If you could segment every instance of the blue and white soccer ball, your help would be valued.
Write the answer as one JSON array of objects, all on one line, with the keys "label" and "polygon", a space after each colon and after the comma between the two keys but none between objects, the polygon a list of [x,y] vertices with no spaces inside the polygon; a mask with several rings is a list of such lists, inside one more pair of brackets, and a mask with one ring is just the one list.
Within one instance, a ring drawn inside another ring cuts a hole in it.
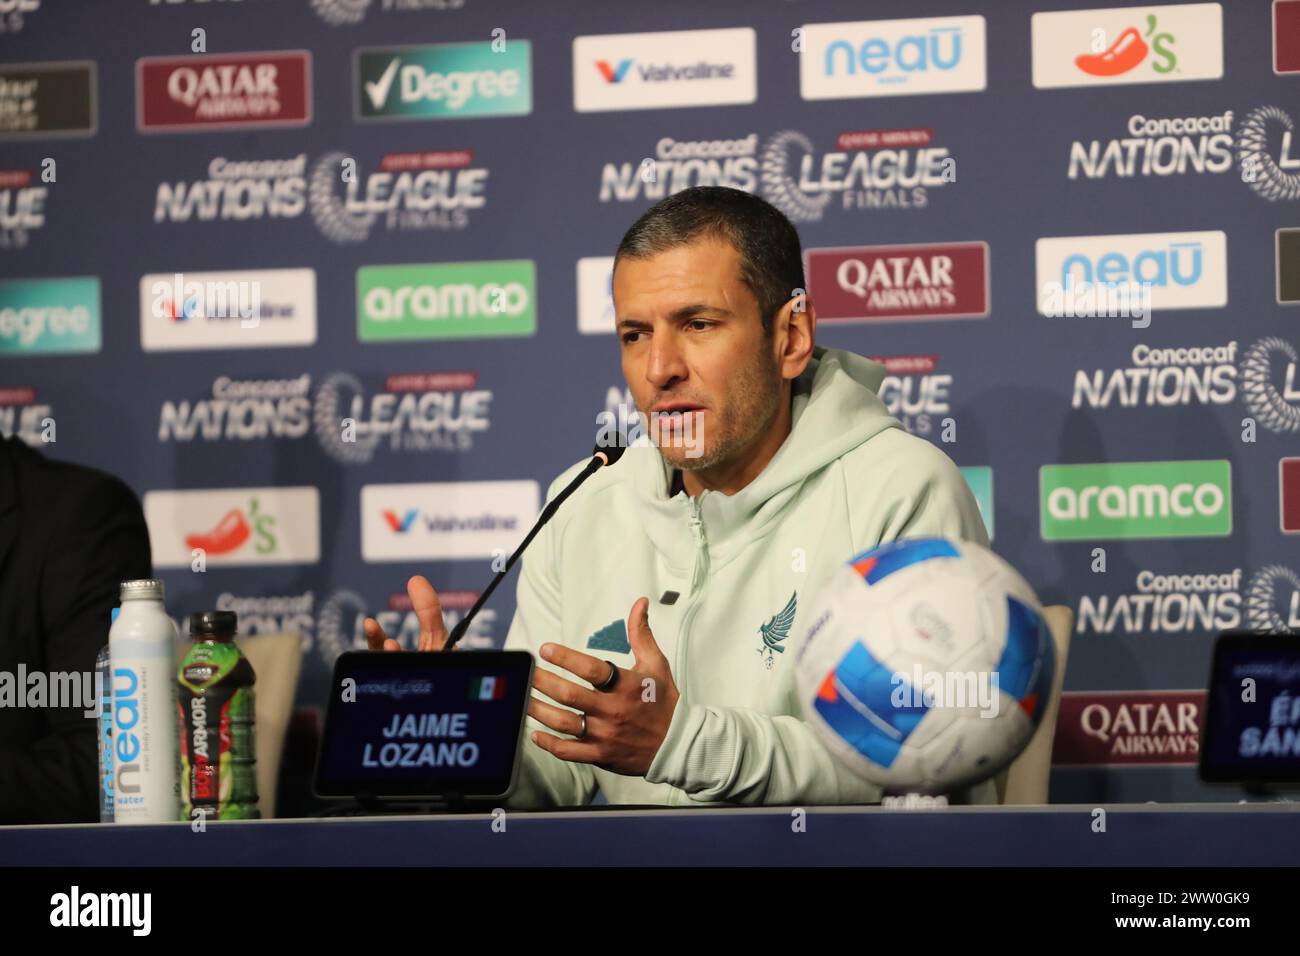
[{"label": "blue and white soccer ball", "polygon": [[1033,589],[1009,564],[982,546],[936,538],[895,541],[856,556],[838,569],[814,601],[796,663],[796,680],[803,714],[827,748],[853,772],[889,793],[949,793],[995,775],[1027,746],[1047,706],[1055,663],[1054,645]]}]

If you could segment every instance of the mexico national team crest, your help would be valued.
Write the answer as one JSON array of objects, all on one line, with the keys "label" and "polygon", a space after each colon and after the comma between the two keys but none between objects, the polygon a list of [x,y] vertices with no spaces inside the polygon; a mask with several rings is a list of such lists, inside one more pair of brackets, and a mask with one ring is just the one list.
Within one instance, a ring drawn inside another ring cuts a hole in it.
[{"label": "mexico national team crest", "polygon": [[784,653],[785,648],[782,642],[787,638],[796,613],[797,590],[791,596],[784,608],[759,627],[762,643],[757,652],[763,656],[765,667],[772,669],[776,653]]}]

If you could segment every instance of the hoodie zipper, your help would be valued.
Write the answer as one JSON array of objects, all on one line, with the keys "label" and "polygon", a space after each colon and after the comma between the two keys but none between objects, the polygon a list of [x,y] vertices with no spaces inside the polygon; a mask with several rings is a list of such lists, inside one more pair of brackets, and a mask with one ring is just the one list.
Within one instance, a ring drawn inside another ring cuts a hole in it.
[{"label": "hoodie zipper", "polygon": [[702,492],[700,496],[691,499],[691,510],[687,520],[694,539],[696,550],[690,589],[689,602],[683,613],[679,629],[674,668],[674,676],[681,675],[679,690],[682,699],[687,698],[686,685],[688,675],[683,665],[686,660],[690,626],[698,609],[709,570],[709,560],[706,535],[701,513]]},{"label": "hoodie zipper", "polygon": [[[680,623],[673,670],[674,679],[678,682],[679,701],[677,706],[682,706],[689,700],[686,685],[687,675],[683,667],[687,654],[689,628],[700,604],[703,587],[708,575],[709,565],[707,541],[701,514],[701,499],[705,492],[691,499],[691,509],[687,519],[693,535],[696,551],[692,574],[689,601]],[[673,788],[670,798],[670,805],[684,805],[690,802],[682,791]]]}]

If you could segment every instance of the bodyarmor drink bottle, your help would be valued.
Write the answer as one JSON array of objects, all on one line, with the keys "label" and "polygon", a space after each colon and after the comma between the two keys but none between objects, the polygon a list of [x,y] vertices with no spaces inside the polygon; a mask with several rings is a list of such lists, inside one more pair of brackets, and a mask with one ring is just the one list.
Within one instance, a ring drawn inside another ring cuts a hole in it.
[{"label": "bodyarmor drink bottle", "polygon": [[190,615],[190,635],[193,642],[178,670],[178,711],[181,740],[181,798],[180,819],[255,819],[260,817],[255,770],[254,697],[255,673],[235,642],[237,615],[229,611],[207,611]]},{"label": "bodyarmor drink bottle", "polygon": [[163,582],[152,578],[123,582],[120,590],[121,608],[109,634],[113,703],[114,819],[116,823],[150,823],[175,821],[178,809],[177,730],[175,720],[176,685],[174,679],[176,628],[163,607]]}]

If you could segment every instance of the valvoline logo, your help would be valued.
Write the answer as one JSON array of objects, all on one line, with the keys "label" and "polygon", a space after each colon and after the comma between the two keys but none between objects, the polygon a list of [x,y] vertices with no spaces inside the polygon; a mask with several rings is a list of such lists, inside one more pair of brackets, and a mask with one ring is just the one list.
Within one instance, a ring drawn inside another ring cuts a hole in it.
[{"label": "valvoline logo", "polygon": [[418,513],[418,508],[405,510],[400,518],[394,511],[386,509],[382,512],[385,520],[393,532],[401,534],[409,531]]},{"label": "valvoline logo", "polygon": [[626,76],[633,62],[632,58],[626,58],[618,62],[617,67],[611,67],[608,61],[602,60],[595,61],[597,67],[607,82],[613,84],[621,83]]}]

